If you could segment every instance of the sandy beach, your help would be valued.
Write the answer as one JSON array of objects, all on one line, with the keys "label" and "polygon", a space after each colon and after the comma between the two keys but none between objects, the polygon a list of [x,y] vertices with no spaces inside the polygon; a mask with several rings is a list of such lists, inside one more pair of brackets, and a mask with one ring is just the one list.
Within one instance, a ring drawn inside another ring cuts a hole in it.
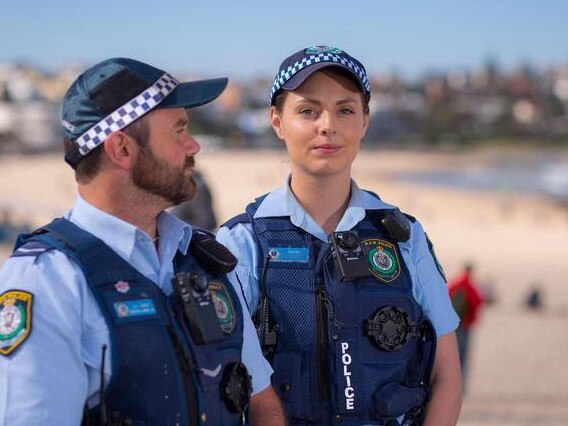
[{"label": "sandy beach", "polygon": [[[485,308],[472,343],[470,379],[459,425],[564,425],[568,424],[568,297],[568,210],[547,199],[535,195],[512,193],[502,189],[478,191],[435,187],[395,180],[391,176],[393,172],[420,170],[451,169],[480,166],[498,154],[487,151],[465,154],[385,151],[363,151],[354,166],[353,175],[361,187],[375,191],[386,201],[417,217],[431,238],[448,277],[455,277],[465,260],[477,264],[477,279],[484,285],[491,285],[496,295],[496,303]],[[9,206],[17,221],[28,216],[35,226],[63,212],[72,205],[75,195],[75,185],[72,173],[58,154],[29,157],[13,156],[0,157],[0,207]],[[241,212],[248,201],[283,182],[289,170],[285,153],[278,151],[216,151],[200,154],[197,161],[214,194],[216,211],[221,221]],[[526,312],[521,301],[536,282],[543,288],[545,308],[542,312]],[[0,253],[0,260],[4,260],[8,252],[6,246]]]}]

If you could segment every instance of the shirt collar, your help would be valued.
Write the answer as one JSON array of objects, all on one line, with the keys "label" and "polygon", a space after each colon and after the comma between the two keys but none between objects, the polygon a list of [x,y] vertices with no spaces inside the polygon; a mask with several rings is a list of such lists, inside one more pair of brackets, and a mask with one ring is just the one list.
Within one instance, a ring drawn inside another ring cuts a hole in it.
[{"label": "shirt collar", "polygon": [[[136,240],[150,239],[148,234],[127,222],[101,210],[84,200],[81,196],[77,196],[73,209],[67,213],[65,217],[72,222],[101,240],[126,259],[130,259],[135,248]],[[157,219],[158,234],[161,240],[165,239],[176,241],[179,250],[186,254],[188,249],[192,234],[192,229],[190,225],[167,212],[161,212]]]},{"label": "shirt collar", "polygon": [[289,184],[291,176],[290,174],[286,179],[285,183],[280,187],[268,194],[261,203],[254,216],[255,218],[272,217],[290,217],[291,222],[296,226],[300,226],[306,219],[307,214],[298,202],[291,190]]},{"label": "shirt collar", "polygon": [[185,254],[187,253],[193,232],[192,226],[167,211],[163,211],[158,216],[157,221],[158,235],[160,236],[160,240],[169,239],[175,244],[177,241],[178,250]]},{"label": "shirt collar", "polygon": [[[286,179],[285,184],[270,193],[264,198],[254,216],[255,218],[274,217],[289,217],[292,223],[296,226],[327,242],[327,236],[318,224],[306,213],[293,194],[289,186],[290,176]],[[351,198],[348,206],[336,229],[338,231],[343,231],[351,229],[364,218],[367,210],[376,210],[393,209],[394,207],[384,202],[370,193],[359,188],[355,181],[351,179]]]}]

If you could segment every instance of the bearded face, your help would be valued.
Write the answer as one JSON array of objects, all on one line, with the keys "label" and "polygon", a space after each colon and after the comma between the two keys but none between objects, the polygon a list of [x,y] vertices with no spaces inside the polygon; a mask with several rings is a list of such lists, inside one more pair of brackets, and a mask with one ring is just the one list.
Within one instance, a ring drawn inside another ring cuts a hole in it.
[{"label": "bearded face", "polygon": [[132,176],[134,184],[139,188],[161,197],[174,205],[193,198],[196,192],[196,184],[193,178],[192,169],[196,163],[193,156],[187,157],[184,163],[179,166],[173,165],[160,158],[154,154],[150,147],[140,147],[140,153],[132,171]]}]

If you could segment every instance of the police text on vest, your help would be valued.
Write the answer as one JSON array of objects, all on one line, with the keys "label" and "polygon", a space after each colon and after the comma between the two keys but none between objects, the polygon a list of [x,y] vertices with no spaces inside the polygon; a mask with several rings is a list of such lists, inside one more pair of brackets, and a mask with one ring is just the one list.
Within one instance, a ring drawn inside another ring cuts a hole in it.
[{"label": "police text on vest", "polygon": [[341,358],[343,366],[343,374],[345,379],[346,385],[344,391],[346,406],[347,410],[354,410],[354,398],[355,394],[354,389],[351,382],[351,371],[349,371],[349,367],[352,361],[351,355],[347,351],[349,348],[349,344],[346,342],[341,342],[341,350],[342,354]]}]

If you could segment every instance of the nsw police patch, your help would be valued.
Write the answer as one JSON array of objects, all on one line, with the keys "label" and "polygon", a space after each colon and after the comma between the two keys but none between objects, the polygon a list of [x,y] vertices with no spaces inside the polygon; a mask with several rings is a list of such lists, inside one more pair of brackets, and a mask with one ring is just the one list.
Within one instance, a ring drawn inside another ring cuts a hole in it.
[{"label": "nsw police patch", "polygon": [[378,279],[386,283],[389,283],[397,279],[400,274],[400,264],[395,245],[387,241],[378,239],[369,239],[361,242],[366,251],[369,264],[369,271]]},{"label": "nsw police patch", "polygon": [[31,331],[32,302],[33,296],[31,293],[20,290],[11,290],[0,295],[0,354],[7,356],[10,354],[26,340]]},{"label": "nsw police patch", "polygon": [[225,334],[230,334],[234,329],[236,321],[235,312],[231,298],[224,284],[217,282],[211,282],[209,285],[209,289],[214,303],[216,312],[221,328]]}]

